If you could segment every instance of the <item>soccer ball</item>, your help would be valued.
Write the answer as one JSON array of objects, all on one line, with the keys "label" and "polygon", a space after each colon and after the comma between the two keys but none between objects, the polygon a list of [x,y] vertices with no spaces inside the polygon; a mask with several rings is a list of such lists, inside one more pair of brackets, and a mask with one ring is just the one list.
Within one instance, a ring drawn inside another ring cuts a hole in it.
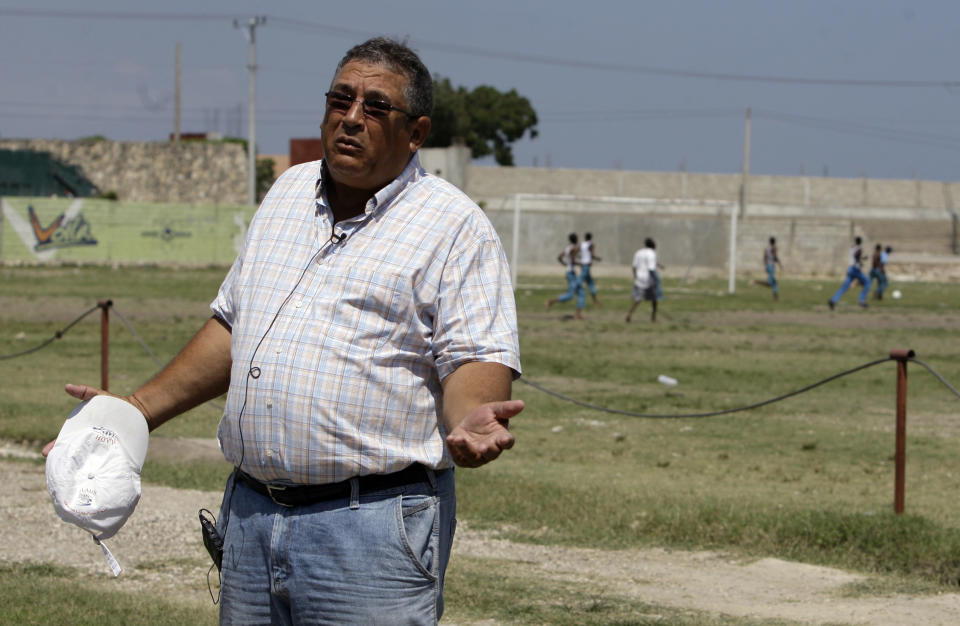
[{"label": "soccer ball", "polygon": [[891,296],[895,299],[900,299],[902,295],[902,293],[898,290],[894,290],[891,294]]}]

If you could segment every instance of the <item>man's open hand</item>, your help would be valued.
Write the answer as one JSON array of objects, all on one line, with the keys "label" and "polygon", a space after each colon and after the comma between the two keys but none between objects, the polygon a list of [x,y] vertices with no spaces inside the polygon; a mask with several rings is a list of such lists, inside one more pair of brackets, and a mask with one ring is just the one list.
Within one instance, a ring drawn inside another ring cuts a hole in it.
[{"label": "man's open hand", "polygon": [[476,406],[446,438],[447,446],[456,465],[463,467],[479,467],[497,458],[503,450],[511,448],[514,444],[514,437],[509,431],[509,419],[522,411],[525,404],[520,400],[508,400],[487,403]]}]

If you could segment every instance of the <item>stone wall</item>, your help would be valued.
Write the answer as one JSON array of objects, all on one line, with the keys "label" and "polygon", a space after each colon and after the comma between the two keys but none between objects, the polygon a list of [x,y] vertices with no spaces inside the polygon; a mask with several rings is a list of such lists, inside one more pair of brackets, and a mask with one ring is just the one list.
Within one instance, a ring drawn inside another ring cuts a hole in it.
[{"label": "stone wall", "polygon": [[[141,202],[246,203],[246,155],[241,144],[209,142],[131,142],[0,139],[0,148],[44,151],[80,169],[102,192],[115,191],[121,200]],[[486,207],[498,207],[516,193],[703,201],[739,202],[741,182],[739,174],[707,174],[680,172],[645,172],[639,171],[471,166],[468,149],[461,145],[446,149],[423,149],[420,159],[427,170],[444,176]],[[923,180],[852,179],[806,176],[753,176],[749,177],[747,204],[807,207],[937,209],[953,213],[953,196],[960,198],[960,183]]]},{"label": "stone wall", "polygon": [[49,152],[57,159],[75,166],[104,193],[113,191],[121,201],[202,204],[245,204],[247,200],[247,167],[245,150],[241,144],[233,143],[185,141],[179,143],[167,142],[62,141],[56,140],[27,140],[1,139],[0,148]]},{"label": "stone wall", "polygon": [[[696,200],[713,200],[739,202],[742,177],[738,174],[708,174],[677,172],[656,172],[538,168],[471,167],[465,191],[473,198],[489,206],[501,203],[508,197],[516,193]],[[750,204],[791,205],[801,207],[842,207],[909,208],[954,210],[953,197],[960,198],[960,183],[924,180],[860,179],[801,176],[777,176],[751,175],[748,180],[747,199]]]}]

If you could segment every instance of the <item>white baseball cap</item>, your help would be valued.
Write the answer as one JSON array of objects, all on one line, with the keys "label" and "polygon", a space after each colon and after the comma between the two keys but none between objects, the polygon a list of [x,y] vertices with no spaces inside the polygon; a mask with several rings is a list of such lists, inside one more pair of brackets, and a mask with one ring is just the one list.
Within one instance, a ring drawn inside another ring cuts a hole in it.
[{"label": "white baseball cap", "polygon": [[[114,536],[134,511],[141,494],[140,475],[148,447],[149,433],[145,418],[137,408],[123,399],[106,395],[98,395],[76,406],[67,419],[46,461],[46,484],[56,512],[61,518],[90,532],[97,543]],[[119,569],[106,547],[101,544],[115,574],[119,574]]]}]

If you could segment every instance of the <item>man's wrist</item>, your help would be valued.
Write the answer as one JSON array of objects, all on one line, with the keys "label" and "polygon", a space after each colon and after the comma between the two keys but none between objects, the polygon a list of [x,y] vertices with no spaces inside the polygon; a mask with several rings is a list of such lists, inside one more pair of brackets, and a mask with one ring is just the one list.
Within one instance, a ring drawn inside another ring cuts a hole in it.
[{"label": "man's wrist", "polygon": [[135,391],[134,393],[126,397],[126,400],[135,406],[143,415],[148,425],[152,429],[152,421],[151,416],[146,406],[139,397],[138,398]]}]

